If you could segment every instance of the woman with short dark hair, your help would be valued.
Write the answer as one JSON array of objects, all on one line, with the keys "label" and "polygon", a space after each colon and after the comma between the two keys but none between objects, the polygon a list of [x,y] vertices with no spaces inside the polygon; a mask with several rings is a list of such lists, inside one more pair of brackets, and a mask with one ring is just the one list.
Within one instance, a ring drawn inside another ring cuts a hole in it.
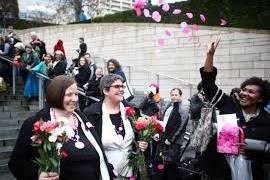
[{"label": "woman with short dark hair", "polygon": [[[104,100],[100,102],[93,104],[85,109],[84,112],[88,118],[94,126],[100,137],[107,157],[109,162],[113,165],[115,176],[117,176],[117,180],[130,178],[133,174],[132,168],[128,167],[128,158],[129,154],[132,149],[135,136],[130,122],[126,116],[124,104],[122,103],[123,99],[124,89],[123,80],[121,76],[114,74],[110,74],[103,77],[100,82],[100,86],[101,92],[104,96]],[[139,147],[141,151],[145,151],[148,147],[148,143],[143,141],[139,141]]]},{"label": "woman with short dark hair", "polygon": [[[48,104],[45,108],[41,110],[35,115],[25,120],[22,126],[15,146],[9,162],[9,167],[14,176],[18,179],[23,180],[58,180],[56,179],[67,180],[81,179],[88,180],[112,180],[111,170],[109,170],[108,165],[100,140],[95,131],[92,125],[88,120],[83,113],[76,109],[78,101],[77,85],[74,79],[67,76],[62,75],[54,78],[48,86],[47,89],[46,99]],[[60,175],[54,171],[49,173],[43,172],[39,173],[39,167],[33,161],[38,155],[37,147],[32,146],[31,137],[34,135],[33,128],[34,123],[41,119],[44,121],[56,121],[58,118],[67,118],[70,126],[74,129],[75,135],[64,143],[61,149],[68,153],[68,157],[64,159],[61,159],[60,168]]]}]

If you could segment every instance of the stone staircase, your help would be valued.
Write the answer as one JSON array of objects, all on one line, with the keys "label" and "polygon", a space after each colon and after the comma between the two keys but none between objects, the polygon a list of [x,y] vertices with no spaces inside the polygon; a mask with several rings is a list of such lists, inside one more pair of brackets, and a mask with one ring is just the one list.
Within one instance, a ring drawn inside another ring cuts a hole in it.
[{"label": "stone staircase", "polygon": [[22,96],[23,92],[22,87],[16,87],[16,95],[12,95],[12,89],[10,88],[5,92],[0,93],[0,180],[11,180],[15,179],[11,174],[8,169],[8,161],[16,141],[16,139],[20,129],[20,127],[25,119],[33,115],[38,109],[38,102],[32,101],[34,102],[26,102]]}]

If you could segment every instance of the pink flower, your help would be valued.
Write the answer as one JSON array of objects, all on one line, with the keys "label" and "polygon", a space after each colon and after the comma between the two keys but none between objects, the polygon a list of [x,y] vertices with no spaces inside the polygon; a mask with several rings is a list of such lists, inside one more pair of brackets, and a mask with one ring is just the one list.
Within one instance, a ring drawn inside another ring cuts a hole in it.
[{"label": "pink flower", "polygon": [[203,23],[205,23],[206,19],[204,15],[202,14],[200,14],[200,18]]},{"label": "pink flower", "polygon": [[134,108],[132,107],[127,107],[125,108],[126,116],[129,117],[133,117],[136,113]]},{"label": "pink flower", "polygon": [[181,13],[182,11],[179,9],[174,9],[173,14],[176,15]]},{"label": "pink flower", "polygon": [[186,22],[182,22],[180,25],[181,28],[183,28],[187,27],[187,23]]},{"label": "pink flower", "polygon": [[191,13],[186,13],[187,17],[191,19],[193,18],[193,14]]},{"label": "pink flower", "polygon": [[226,20],[221,18],[221,21],[220,26],[224,26],[228,23],[227,22]]},{"label": "pink flower", "polygon": [[40,120],[38,121],[36,121],[33,126],[34,126],[33,129],[34,132],[38,134],[38,133],[42,132],[41,129],[40,129],[42,124]]},{"label": "pink flower", "polygon": [[170,8],[169,4],[167,3],[162,5],[162,9],[164,12],[168,12]]},{"label": "pink flower", "polygon": [[143,0],[136,0],[134,4],[133,3],[133,8],[135,11],[137,16],[140,16],[142,12],[141,10],[144,8],[145,1]]},{"label": "pink flower", "polygon": [[158,170],[163,170],[165,166],[163,165],[165,164],[158,164],[157,167]]},{"label": "pink flower", "polygon": [[67,151],[66,151],[62,149],[60,153],[61,158],[64,159],[67,157],[68,157],[68,155]]},{"label": "pink flower", "polygon": [[165,4],[166,2],[166,0],[159,0],[158,4],[161,5]]},{"label": "pink flower", "polygon": [[142,117],[139,117],[137,121],[135,123],[135,129],[139,131],[140,131],[146,128],[148,125],[149,124],[148,120]]},{"label": "pink flower", "polygon": [[161,20],[161,16],[159,12],[158,11],[154,11],[152,14],[152,19],[156,21],[156,22],[160,22]]}]

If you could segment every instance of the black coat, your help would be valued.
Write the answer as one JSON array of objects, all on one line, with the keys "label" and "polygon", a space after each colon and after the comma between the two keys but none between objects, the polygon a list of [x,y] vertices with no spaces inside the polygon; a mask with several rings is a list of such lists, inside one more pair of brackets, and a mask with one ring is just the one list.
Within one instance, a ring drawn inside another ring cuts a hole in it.
[{"label": "black coat", "polygon": [[139,106],[139,107],[142,111],[142,113],[148,116],[152,116],[158,114],[159,110],[159,108],[157,104],[153,99],[154,98],[149,97],[145,97],[143,101]]},{"label": "black coat", "polygon": [[76,75],[75,74],[75,79],[78,85],[78,86],[82,88],[84,84],[86,84],[88,82],[91,72],[87,65],[85,66],[79,67],[78,71],[80,72]]},{"label": "black coat", "polygon": [[64,75],[66,71],[67,66],[67,62],[65,61],[60,61],[55,65],[56,66],[48,70],[48,76],[51,78],[53,78],[60,75]]},{"label": "black coat", "polygon": [[[38,165],[33,162],[33,160],[37,155],[37,149],[31,146],[32,142],[30,138],[33,134],[32,130],[33,128],[33,124],[37,121],[42,118],[45,122],[45,120],[49,120],[51,119],[50,114],[50,107],[46,107],[40,111],[35,115],[34,116],[29,118],[24,122],[22,126],[15,146],[9,161],[8,165],[10,170],[13,174],[18,180],[37,180],[38,178]],[[103,154],[112,180],[112,170],[111,166],[107,163],[107,160],[102,147],[100,139],[97,134],[93,127],[90,127],[89,129],[100,146],[103,152]],[[76,110],[76,112],[86,124],[88,121],[84,114],[79,111]],[[72,178],[77,179],[75,173]],[[80,168],[83,167],[81,163]],[[89,171],[86,168],[85,171]],[[76,175],[79,177],[80,177],[80,175]],[[60,176],[61,178],[61,174],[60,172]]]},{"label": "black coat", "polygon": [[[236,113],[237,118],[239,118],[239,124],[243,129],[245,134],[245,138],[261,140],[265,141],[270,142],[270,115],[264,109],[260,109],[260,114],[248,122],[245,122],[241,107],[239,105],[233,98],[225,94],[224,94],[220,101],[218,102],[216,106],[219,110],[221,114],[229,114]],[[217,72],[216,68],[211,72],[204,72],[202,67],[200,71],[202,79],[202,83],[203,89],[208,99],[212,99],[216,93],[218,89],[215,83]],[[252,159],[253,161],[252,165],[253,175],[254,180],[259,180],[263,179],[262,166],[265,160],[269,160],[267,156],[263,154],[256,154],[248,152],[247,153],[248,158]],[[216,172],[223,171],[225,167],[223,165],[227,166],[226,168],[228,171],[228,165],[225,161],[224,156],[218,156],[223,159],[223,161],[219,159],[221,161],[214,160],[214,162],[209,161],[212,165],[210,166],[220,169]],[[212,148],[216,148],[216,143],[212,142]],[[216,149],[212,150],[208,149],[212,152],[216,151]],[[215,164],[218,162],[222,162],[219,164]]]}]

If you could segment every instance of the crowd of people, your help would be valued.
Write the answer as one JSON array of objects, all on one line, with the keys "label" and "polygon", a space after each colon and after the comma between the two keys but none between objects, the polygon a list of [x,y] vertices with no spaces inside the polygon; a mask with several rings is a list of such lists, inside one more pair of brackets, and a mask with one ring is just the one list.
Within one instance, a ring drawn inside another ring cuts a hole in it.
[{"label": "crowd of people", "polygon": [[[201,81],[198,85],[198,92],[188,100],[183,98],[181,87],[172,88],[169,93],[171,100],[164,109],[161,105],[160,88],[158,84],[149,82],[144,98],[138,107],[132,104],[133,93],[119,62],[115,59],[107,60],[107,75],[101,67],[96,66],[87,48],[84,38],[79,39],[78,57],[72,60],[72,64],[68,67],[63,41],[59,39],[54,48],[54,54],[47,53],[45,44],[35,33],[31,33],[31,42],[25,45],[20,42],[12,45],[8,40],[1,39],[0,54],[4,55],[13,59],[13,64],[17,69],[17,76],[21,76],[24,84],[24,96],[28,102],[38,96],[37,78],[35,72],[41,73],[47,76],[52,80],[44,80],[43,90],[46,95],[46,103],[44,108],[31,117],[24,121],[9,163],[10,170],[17,179],[26,180],[34,179],[45,180],[90,179],[96,180],[101,179],[105,180],[114,179],[124,180],[134,177],[140,179],[140,175],[131,168],[127,168],[130,153],[137,143],[140,151],[145,153],[148,179],[157,180],[169,179],[176,180],[198,180],[202,179],[215,180],[232,180],[232,169],[226,159],[226,155],[217,151],[217,114],[235,114],[238,119],[238,126],[242,128],[246,139],[255,139],[270,143],[270,115],[267,111],[270,93],[269,82],[258,77],[252,77],[244,81],[239,88],[233,89],[231,95],[226,95],[215,83],[217,70],[214,66],[214,55],[219,43],[219,38],[209,43],[204,66],[200,69]],[[69,156],[61,161],[60,172],[39,172],[38,167],[33,161],[37,154],[37,149],[31,145],[32,129],[36,121],[40,119],[45,121],[54,120],[60,117],[66,117],[71,123],[76,125],[76,133],[75,138],[69,140],[63,145],[63,149],[68,152]],[[151,141],[138,141],[138,134],[133,128],[125,112],[125,107],[134,107],[139,115],[145,117],[155,117],[159,119],[164,129],[163,133],[154,135]],[[246,172],[256,180],[261,180],[269,178],[268,171],[266,164],[270,162],[270,154],[266,152],[260,152],[249,149],[246,143],[239,143],[234,146],[237,146],[247,162],[250,162],[252,171]],[[11,81],[11,65],[1,60],[1,66],[6,66],[7,73],[0,69],[1,75],[9,85]],[[84,91],[85,95],[79,94],[77,89]]]}]

